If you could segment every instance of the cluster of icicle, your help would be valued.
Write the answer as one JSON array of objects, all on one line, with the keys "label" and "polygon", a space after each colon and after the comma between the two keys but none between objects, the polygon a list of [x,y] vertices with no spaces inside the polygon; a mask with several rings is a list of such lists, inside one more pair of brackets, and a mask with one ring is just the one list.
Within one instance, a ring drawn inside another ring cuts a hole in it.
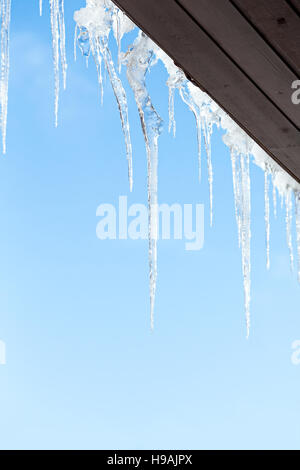
[{"label": "cluster of icicle", "polygon": [[[154,327],[154,308],[157,274],[157,203],[158,138],[162,130],[162,122],[153,105],[146,86],[146,75],[150,68],[156,60],[157,46],[140,32],[134,44],[124,55],[121,51],[121,41],[124,34],[134,29],[135,25],[109,0],[88,0],[86,7],[76,12],[74,16],[77,26],[75,32],[75,48],[77,35],[79,45],[83,54],[88,57],[92,53],[98,73],[98,79],[101,89],[101,95],[103,95],[102,62],[109,77],[118,105],[125,140],[128,165],[128,170],[130,190],[132,190],[133,181],[132,168],[132,150],[129,125],[127,100],[125,91],[118,73],[123,65],[127,65],[127,77],[134,94],[139,113],[146,146],[148,174],[148,190],[149,228],[148,232],[149,244],[150,293],[151,327]],[[118,45],[118,71],[116,70],[109,47],[109,35],[112,30]]]},{"label": "cluster of icicle", "polygon": [[[121,41],[124,34],[133,30],[136,26],[109,0],[86,0],[86,7],[76,12],[74,18],[76,22],[75,47],[77,39],[82,53],[86,56],[92,55],[97,67],[99,83],[103,94],[102,79],[102,62],[108,74],[119,108],[127,152],[130,189],[132,189],[132,153],[129,128],[127,99],[119,74],[122,64],[126,67],[128,81],[134,94],[139,113],[146,146],[148,173],[149,241],[151,324],[152,328],[157,274],[157,188],[158,138],[162,130],[162,121],[154,107],[146,85],[146,77],[151,67],[161,60],[166,68],[169,76],[167,82],[169,93],[169,131],[177,132],[174,114],[174,96],[177,89],[183,101],[194,114],[197,126],[199,178],[201,178],[201,160],[202,152],[201,145],[203,140],[207,160],[210,198],[210,223],[213,223],[213,175],[211,153],[211,137],[214,125],[225,130],[223,138],[225,144],[229,147],[231,156],[236,220],[238,229],[238,238],[241,251],[247,333],[248,338],[250,329],[250,311],[251,263],[250,256],[251,234],[251,200],[249,167],[251,159],[265,172],[265,211],[267,268],[270,268],[270,204],[269,197],[270,179],[273,185],[273,203],[275,215],[277,210],[277,192],[285,203],[286,215],[287,239],[292,267],[294,263],[292,236],[292,200],[293,194],[295,199],[298,264],[298,277],[300,282],[300,186],[269,157],[219,106],[205,93],[187,79],[185,75],[164,52],[143,33],[138,30],[136,39],[127,52],[123,53],[121,49]],[[118,69],[115,68],[109,48],[109,36],[112,31],[118,46]]]},{"label": "cluster of icicle", "polygon": [[[146,146],[148,174],[149,239],[150,298],[151,312],[151,325],[153,329],[154,308],[157,276],[157,234],[158,228],[157,197],[158,139],[162,131],[162,120],[155,109],[146,86],[146,78],[149,71],[159,60],[164,64],[169,76],[167,82],[169,93],[169,131],[176,132],[174,108],[174,98],[176,89],[182,100],[194,114],[197,125],[199,180],[201,176],[202,141],[204,145],[207,161],[210,198],[210,220],[211,226],[213,221],[213,174],[211,152],[211,138],[214,126],[225,130],[223,140],[230,150],[231,157],[236,220],[238,229],[238,238],[241,251],[247,332],[248,337],[250,326],[250,307],[251,267],[250,256],[251,234],[251,203],[249,166],[251,160],[263,170],[265,175],[265,212],[267,269],[270,265],[270,206],[269,193],[271,180],[273,187],[273,205],[275,215],[277,210],[277,193],[285,204],[287,240],[292,268],[294,264],[292,233],[293,207],[293,196],[295,201],[298,266],[298,278],[300,283],[300,186],[265,153],[211,98],[187,79],[185,75],[161,49],[139,30],[132,46],[124,53],[121,48],[121,42],[124,35],[134,29],[135,25],[109,0],[86,0],[86,6],[73,14],[76,24],[74,43],[75,59],[77,42],[87,61],[91,54],[96,65],[101,94],[103,100],[103,70],[108,74],[118,106],[125,140],[130,191],[133,185],[132,150],[128,114],[127,97],[120,77],[121,67],[126,67],[128,81],[132,89],[139,113]],[[60,84],[61,73],[65,89],[67,65],[65,46],[64,0],[49,0],[51,20],[53,56],[55,83],[55,123],[57,127]],[[9,57],[9,32],[11,0],[0,0],[1,28],[0,121],[4,154],[6,149],[6,135]],[[112,32],[118,47],[118,63],[116,68],[109,46],[109,39]],[[39,0],[40,15],[42,13],[42,0]]]},{"label": "cluster of icicle", "polygon": [[[0,0],[1,45],[0,68],[0,126],[2,138],[2,148],[4,155],[6,152],[6,138],[7,120],[8,98],[9,64],[9,36],[11,12],[11,0]],[[58,123],[58,108],[60,84],[60,63],[63,77],[63,85],[66,89],[66,76],[67,66],[65,46],[65,34],[64,11],[64,0],[49,0],[51,16],[52,43],[55,80],[55,127]],[[39,0],[39,7],[40,15],[42,15],[43,0]]]}]

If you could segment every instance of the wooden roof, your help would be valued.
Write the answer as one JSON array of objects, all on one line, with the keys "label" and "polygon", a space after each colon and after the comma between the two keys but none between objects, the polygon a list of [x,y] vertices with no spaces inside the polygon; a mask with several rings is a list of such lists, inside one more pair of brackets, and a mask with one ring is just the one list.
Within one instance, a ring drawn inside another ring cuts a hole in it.
[{"label": "wooden roof", "polygon": [[181,67],[188,77],[205,91],[275,160],[300,183],[300,105],[292,104],[292,83],[300,77],[300,0],[112,0],[119,7]]}]

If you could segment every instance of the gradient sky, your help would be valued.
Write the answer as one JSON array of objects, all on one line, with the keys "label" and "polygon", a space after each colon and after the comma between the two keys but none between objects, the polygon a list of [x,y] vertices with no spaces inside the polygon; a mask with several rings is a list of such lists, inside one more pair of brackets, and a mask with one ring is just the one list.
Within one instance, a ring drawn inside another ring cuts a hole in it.
[{"label": "gradient sky", "polygon": [[267,272],[265,262],[263,172],[251,166],[252,194],[252,323],[250,337],[247,342],[244,316],[241,263],[234,212],[230,157],[220,132],[215,131],[213,139],[214,191],[214,227],[209,229],[209,204],[206,166],[203,161],[203,179],[200,185],[197,180],[197,142],[193,116],[177,97],[176,102],[177,137],[168,135],[168,97],[165,71],[160,64],[153,69],[148,81],[153,100],[164,121],[164,132],[160,139],[159,160],[159,201],[166,203],[203,203],[205,207],[205,242],[202,251],[186,252],[183,241],[160,241],[158,249],[158,279],[154,333],[150,332],[147,241],[100,241],[96,236],[96,210],[100,203],[116,204],[120,195],[128,195],[129,203],[146,203],[146,159],[143,138],[132,94],[127,85],[134,155],[134,191],[129,194],[124,143],[117,107],[108,80],[105,86],[104,106],[100,102],[95,68],[91,60],[88,70],[80,54],[75,64],[73,58],[74,10],[84,5],[84,0],[66,0],[68,75],[67,91],[61,94],[58,129],[54,128],[53,101],[53,77],[49,9],[46,1],[43,18],[38,17],[38,0],[14,0],[12,5],[11,46],[7,155],[0,160],[0,339],[6,342],[7,364],[0,367],[0,449],[154,449],[300,448],[300,368],[291,363],[292,342],[300,338],[299,288],[295,274],[290,271],[283,210],[277,220],[271,217],[271,270]]}]

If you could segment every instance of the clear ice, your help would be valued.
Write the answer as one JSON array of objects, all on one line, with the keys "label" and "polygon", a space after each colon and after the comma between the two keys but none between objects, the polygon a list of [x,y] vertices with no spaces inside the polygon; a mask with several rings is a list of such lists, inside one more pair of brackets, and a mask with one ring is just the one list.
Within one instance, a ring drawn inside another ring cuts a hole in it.
[{"label": "clear ice", "polygon": [[269,189],[269,174],[268,167],[266,166],[264,174],[264,184],[265,206],[265,221],[266,243],[266,253],[267,257],[266,262],[267,269],[270,269],[270,210]]},{"label": "clear ice", "polygon": [[300,191],[296,191],[295,194],[295,201],[296,221],[296,233],[297,245],[298,265],[297,269],[298,281],[300,284]]},{"label": "clear ice", "polygon": [[[81,9],[73,15],[79,29],[78,42],[83,55],[88,58],[92,53],[96,66],[101,93],[101,100],[103,97],[103,89],[102,66],[103,61],[106,70],[108,74],[119,109],[123,133],[125,139],[126,153],[128,164],[128,174],[130,190],[132,190],[133,184],[132,149],[128,113],[128,107],[126,93],[115,67],[109,47],[109,33],[115,28],[117,39],[120,45],[123,34],[134,28],[133,23],[124,16],[118,13],[118,19],[116,20],[117,9],[112,2],[105,0],[87,0],[86,7]],[[77,35],[77,29],[74,34]],[[121,60],[120,54],[118,59]]]},{"label": "clear ice", "polygon": [[6,136],[7,122],[8,100],[8,92],[9,70],[9,33],[10,27],[11,5],[11,0],[1,0],[0,7],[1,33],[1,55],[0,90],[0,122],[2,138],[2,145],[3,153],[6,154]]},{"label": "clear ice", "polygon": [[145,141],[147,157],[148,180],[147,184],[148,190],[148,216],[149,222],[148,226],[149,252],[150,299],[151,323],[151,328],[154,329],[154,310],[157,276],[157,246],[158,216],[157,180],[158,160],[158,139],[162,129],[162,120],[157,113],[153,105],[146,86],[146,76],[150,68],[155,57],[155,51],[157,47],[144,33],[140,32],[133,45],[126,55],[127,73],[127,77],[134,94],[135,99],[138,109]]},{"label": "clear ice", "polygon": [[[66,89],[67,63],[66,57],[65,34],[64,7],[64,0],[49,0],[51,25],[52,39],[52,47],[54,71],[55,96],[54,101],[55,127],[58,127],[58,112],[59,104],[60,82],[60,73],[62,73],[63,81],[63,88]],[[39,10],[41,17],[43,10],[43,1],[39,0]]]},{"label": "clear ice", "polygon": [[[132,151],[126,93],[120,76],[122,66],[126,67],[127,78],[133,92],[139,114],[146,147],[148,175],[149,245],[149,263],[151,328],[154,324],[154,310],[157,274],[158,197],[157,193],[158,169],[158,139],[162,131],[162,121],[153,104],[147,88],[146,79],[151,67],[161,60],[168,73],[167,85],[169,92],[169,132],[176,133],[175,107],[175,98],[176,92],[194,115],[196,121],[198,148],[198,176],[201,180],[202,147],[204,147],[207,159],[211,226],[213,221],[213,174],[211,144],[211,138],[214,127],[220,128],[224,131],[223,140],[229,150],[231,158],[235,215],[237,225],[238,241],[241,252],[247,338],[250,330],[251,272],[251,209],[250,160],[264,171],[265,228],[267,268],[270,268],[270,181],[272,184],[273,214],[277,217],[277,194],[285,208],[286,235],[292,268],[294,265],[294,258],[292,232],[293,213],[295,213],[298,264],[297,271],[300,284],[300,185],[291,177],[256,144],[209,96],[188,80],[183,72],[174,63],[171,58],[143,33],[138,30],[134,43],[126,52],[122,52],[122,39],[125,34],[131,32],[135,27],[131,20],[109,0],[86,0],[86,6],[75,12],[74,55],[75,60],[77,43],[88,64],[88,57],[93,56],[96,67],[101,96],[103,101],[103,72],[107,73],[118,105],[125,142],[130,191],[133,185]],[[64,0],[49,0],[50,9],[55,85],[55,123],[57,127],[60,84],[60,76],[62,75],[64,89],[66,85],[67,65],[65,43]],[[9,64],[9,35],[11,0],[0,0],[1,32],[0,121],[1,125],[3,153],[6,153],[6,136]],[[115,65],[110,48],[110,35],[114,36],[117,46],[117,66]],[[43,1],[39,0],[39,11],[42,16]]]},{"label": "clear ice", "polygon": [[140,31],[133,45],[124,53],[121,49],[121,38],[135,27],[128,18],[109,0],[86,0],[86,7],[75,13],[74,18],[80,30],[78,41],[83,54],[87,56],[91,52],[94,57],[98,71],[98,80],[102,88],[101,60],[104,60],[119,106],[129,165],[129,180],[132,166],[127,104],[125,93],[109,52],[109,35],[111,30],[117,42],[118,54],[118,73],[123,65],[127,67],[127,79],[133,91],[138,109],[146,145],[148,172],[149,238],[150,301],[151,309],[151,327],[154,323],[154,306],[157,276],[157,186],[158,140],[162,127],[162,122],[154,107],[146,85],[146,76],[150,68],[160,60],[164,65],[168,73],[167,85],[169,90],[169,132],[173,131],[175,137],[176,129],[174,100],[176,89],[183,101],[194,115],[197,129],[198,153],[198,175],[201,180],[202,140],[204,145],[207,160],[210,207],[210,225],[213,221],[213,175],[211,145],[211,138],[214,126],[221,128],[225,131],[223,139],[230,151],[232,167],[234,202],[239,244],[241,251],[247,338],[250,330],[251,274],[251,207],[250,164],[251,160],[265,172],[265,220],[267,269],[270,267],[270,178],[273,186],[273,214],[277,216],[277,192],[286,205],[286,230],[291,262],[293,266],[292,231],[292,193],[295,193],[296,222],[297,226],[298,275],[300,283],[300,185],[285,172],[205,93],[187,79],[185,75],[174,63],[171,58]]}]

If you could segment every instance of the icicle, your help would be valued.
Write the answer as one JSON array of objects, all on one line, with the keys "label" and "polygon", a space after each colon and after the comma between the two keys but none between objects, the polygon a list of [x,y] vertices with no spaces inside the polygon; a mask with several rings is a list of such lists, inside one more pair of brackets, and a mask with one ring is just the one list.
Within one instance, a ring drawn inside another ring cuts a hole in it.
[{"label": "icicle", "polygon": [[250,184],[249,161],[249,154],[240,155],[241,167],[240,196],[239,205],[240,203],[241,225],[241,238],[242,260],[243,272],[244,286],[245,308],[247,332],[247,338],[249,337],[250,329],[250,311],[251,289],[251,283],[250,276],[251,270],[250,251],[251,229],[250,230],[251,219]]},{"label": "icicle", "polygon": [[[82,53],[86,59],[86,65],[88,68],[88,60],[91,52],[94,60],[96,67],[101,96],[101,104],[103,104],[103,96],[104,92],[103,88],[102,65],[102,54],[104,54],[102,44],[103,46],[103,42],[99,37],[95,37],[91,34],[89,34],[88,30],[84,27],[79,28],[80,34],[79,32],[78,40]],[[130,152],[131,150],[131,144],[130,146]]]},{"label": "icicle", "polygon": [[251,281],[250,277],[251,271],[250,250],[251,230],[251,211],[250,190],[249,153],[241,154],[237,153],[233,147],[231,150],[232,170],[235,207],[235,211],[237,223],[239,244],[241,248],[242,256],[242,265],[244,292],[247,335],[247,339],[249,337],[250,327],[250,319]]},{"label": "icicle", "polygon": [[125,139],[127,162],[128,160],[128,175],[130,190],[132,192],[133,182],[132,155],[132,149],[128,113],[128,107],[126,93],[121,81],[116,72],[108,44],[108,40],[113,20],[112,13],[115,12],[115,7],[111,2],[100,0],[96,0],[96,4],[92,1],[87,3],[87,7],[80,10],[75,13],[74,18],[78,25],[80,32],[78,39],[79,46],[83,54],[88,58],[91,52],[95,62],[101,91],[101,100],[103,100],[102,60],[104,60],[106,70],[108,74],[119,109],[123,133]]},{"label": "icicle", "polygon": [[273,207],[274,217],[277,218],[277,198],[276,187],[274,181],[274,176],[272,173],[272,179],[273,195]]},{"label": "icicle", "polygon": [[298,277],[298,281],[300,284],[300,191],[296,191],[298,192],[295,192],[295,201],[296,221],[296,233],[297,245],[298,265],[297,271]]},{"label": "icicle", "polygon": [[268,270],[270,267],[270,212],[269,191],[269,178],[268,180],[269,173],[268,168],[266,165],[264,176],[265,185],[264,185],[265,207],[265,221],[266,243],[266,247],[267,259],[266,264]]},{"label": "icicle", "polygon": [[75,26],[74,35],[74,60],[76,63],[77,57],[77,40],[78,26],[76,22]]},{"label": "icicle", "polygon": [[121,72],[121,34],[120,27],[121,29],[120,22],[120,11],[117,7],[116,9],[115,17],[116,19],[116,36],[118,51],[118,70],[120,74]]},{"label": "icicle", "polygon": [[[132,191],[133,184],[132,165],[132,149],[131,144],[129,123],[128,116],[127,101],[125,93],[121,83],[116,89],[112,83],[114,93],[117,100],[118,105],[121,116],[121,120],[122,128],[124,134],[127,153],[128,165],[128,174],[130,186],[130,191]],[[103,106],[103,100],[104,92],[102,72],[102,56],[98,48],[93,52],[95,55],[95,59],[98,78],[98,82],[100,87],[101,99],[101,103]],[[125,106],[121,106],[121,102],[123,94],[125,95]],[[115,75],[113,62],[112,65],[113,70],[111,76]],[[121,93],[117,93],[118,89]],[[121,95],[119,99],[119,94]],[[106,68],[107,71],[107,65]]]},{"label": "icicle", "polygon": [[156,54],[156,60],[160,59],[163,63],[168,73],[168,78],[167,82],[169,98],[168,106],[169,114],[169,132],[171,132],[173,127],[173,135],[175,138],[176,132],[175,109],[174,103],[175,93],[175,89],[181,90],[181,86],[186,86],[188,82],[185,76],[181,70],[175,65],[172,59],[165,53],[157,47]]},{"label": "icicle", "polygon": [[293,270],[294,266],[294,255],[293,251],[292,232],[292,204],[291,191],[292,190],[288,189],[285,196],[286,214],[286,229],[287,241],[290,257],[290,262],[291,270]]},{"label": "icicle", "polygon": [[250,329],[250,312],[251,290],[251,261],[250,257],[251,241],[251,200],[250,177],[250,151],[252,151],[252,141],[242,130],[238,129],[235,123],[221,110],[220,115],[222,127],[227,131],[223,138],[225,144],[229,147],[231,154],[233,185],[235,205],[235,212],[237,224],[239,244],[241,249],[242,259],[243,284],[244,288],[244,305],[246,318],[247,338],[249,337]]},{"label": "icicle", "polygon": [[[167,85],[169,89],[169,131],[175,134],[176,128],[174,112],[174,98],[176,89],[195,117],[197,128],[199,172],[199,180],[201,175],[201,154],[202,132],[206,149],[210,198],[210,219],[211,225],[213,220],[213,174],[211,154],[211,137],[214,124],[224,130],[223,140],[230,150],[231,156],[236,220],[238,229],[238,238],[242,256],[242,265],[246,320],[248,338],[250,329],[250,309],[251,265],[250,261],[251,227],[250,173],[249,166],[251,153],[255,164],[265,171],[265,215],[267,258],[267,267],[270,267],[270,214],[269,173],[272,178],[274,216],[277,212],[277,190],[281,200],[286,202],[286,214],[287,236],[291,261],[293,265],[293,257],[291,227],[291,213],[292,209],[291,190],[297,195],[296,201],[297,235],[297,252],[300,259],[300,186],[285,172],[205,93],[186,79],[184,74],[165,53],[140,31],[133,45],[125,55],[121,50],[121,41],[124,34],[135,28],[131,21],[109,0],[86,0],[86,7],[75,13],[74,18],[80,29],[78,43],[87,60],[91,51],[96,64],[99,84],[102,89],[102,76],[101,65],[103,61],[114,91],[119,108],[126,145],[130,186],[132,186],[131,174],[132,170],[130,138],[126,95],[120,79],[117,75],[108,45],[109,34],[112,29],[118,48],[118,58],[119,72],[122,63],[127,65],[127,76],[134,93],[142,125],[146,145],[148,168],[149,241],[151,325],[153,328],[153,320],[157,273],[157,184],[158,140],[162,122],[153,106],[144,81],[149,68],[159,60],[163,61],[168,73]],[[300,282],[300,260],[299,262],[298,274]],[[49,0],[54,4],[58,0]],[[75,41],[77,36],[75,29]],[[58,50],[58,46],[53,49]]]},{"label": "icicle", "polygon": [[161,133],[162,127],[162,122],[153,105],[146,87],[145,78],[153,59],[153,49],[154,45],[144,34],[140,32],[138,37],[135,41],[133,46],[126,56],[128,81],[134,93],[135,98],[139,113],[146,146],[148,171],[148,200],[149,222],[148,236],[149,238],[149,260],[150,282],[150,299],[151,321],[152,330],[154,326],[154,308],[157,277],[157,232],[158,228],[157,197],[157,177],[158,155],[158,138]]},{"label": "icicle", "polygon": [[125,33],[129,32],[136,27],[127,16],[117,7],[108,0],[105,7],[111,12],[112,18],[112,23],[114,35],[117,43],[118,53],[118,67],[119,75],[121,72],[122,62],[122,58],[121,45],[122,39]]},{"label": "icicle", "polygon": [[115,70],[110,51],[107,44],[104,44],[102,50],[106,67],[110,80],[118,105],[121,119],[122,127],[125,139],[127,160],[128,162],[128,174],[130,190],[132,192],[133,184],[132,152],[128,114],[128,106],[127,101],[126,94],[121,81],[118,77]]},{"label": "icicle", "polygon": [[42,16],[43,2],[43,0],[39,0],[39,8],[40,16]]},{"label": "icicle", "polygon": [[243,181],[242,185],[243,187],[242,192],[243,192],[242,215],[243,219],[242,230],[242,247],[243,269],[244,284],[245,306],[247,330],[247,337],[249,337],[250,327],[250,311],[251,289],[251,282],[250,278],[251,268],[250,252],[251,230],[251,212],[250,189],[249,155],[250,154],[245,154],[242,159],[242,177]]},{"label": "icicle", "polygon": [[59,14],[58,18],[59,24],[60,49],[61,65],[62,69],[63,81],[63,85],[64,91],[66,88],[67,64],[66,56],[65,35],[64,9],[64,0],[59,0],[58,14]]},{"label": "icicle", "polygon": [[202,128],[201,113],[200,109],[193,96],[191,92],[191,88],[188,85],[187,81],[181,85],[179,89],[181,97],[184,103],[188,106],[190,110],[194,115],[196,122],[197,133],[198,155],[198,173],[199,183],[201,180],[201,154],[202,148],[201,144],[202,138]]},{"label": "icicle", "polygon": [[2,136],[2,142],[3,154],[7,153],[6,152],[6,138],[7,120],[8,98],[8,89],[9,67],[9,30],[10,26],[11,4],[11,0],[1,0],[0,6],[1,30],[1,61],[0,84],[0,124]]},{"label": "icicle", "polygon": [[198,178],[200,183],[201,181],[201,158],[202,144],[201,146],[202,140],[202,129],[201,118],[198,114],[197,117],[195,114],[196,122],[197,136],[198,156]]},{"label": "icicle", "polygon": [[58,111],[59,89],[59,34],[57,18],[58,16],[58,3],[54,0],[50,0],[51,16],[52,43],[53,49],[54,72],[55,86],[55,128],[58,124]]},{"label": "icicle", "polygon": [[63,82],[64,90],[66,87],[66,77],[67,67],[65,47],[65,35],[64,12],[64,0],[50,0],[51,24],[52,38],[53,58],[54,66],[55,88],[55,128],[58,124],[58,108],[59,102],[60,80],[60,76],[59,63],[61,62],[62,73],[63,77]]},{"label": "icicle", "polygon": [[[198,132],[198,159],[200,162],[201,146],[201,133],[203,132],[205,146],[207,157],[208,178],[209,186],[210,212],[210,224],[212,227],[213,217],[213,172],[211,154],[211,139],[213,124],[219,124],[219,118],[216,113],[212,109],[212,101],[207,94],[203,92],[197,87],[188,81],[187,90],[188,88],[188,93],[181,94],[183,100],[187,103],[189,107],[195,114]],[[184,95],[190,94],[190,98]]]},{"label": "icicle", "polygon": [[208,177],[209,187],[210,209],[210,226],[212,226],[213,222],[213,172],[211,154],[211,136],[212,130],[211,125],[208,121],[207,123],[207,118],[205,115],[204,124],[204,139],[207,157]]},{"label": "icicle", "polygon": [[175,120],[174,103],[175,88],[173,86],[169,86],[169,129],[168,127],[169,133],[172,131],[172,127],[173,129],[173,135],[175,138],[176,132],[176,124]]},{"label": "icicle", "polygon": [[238,231],[238,242],[240,248],[241,246],[241,220],[239,203],[240,197],[240,183],[239,185],[240,177],[240,161],[237,157],[234,149],[231,149],[231,158],[232,168],[233,186],[234,198],[235,214]]}]

